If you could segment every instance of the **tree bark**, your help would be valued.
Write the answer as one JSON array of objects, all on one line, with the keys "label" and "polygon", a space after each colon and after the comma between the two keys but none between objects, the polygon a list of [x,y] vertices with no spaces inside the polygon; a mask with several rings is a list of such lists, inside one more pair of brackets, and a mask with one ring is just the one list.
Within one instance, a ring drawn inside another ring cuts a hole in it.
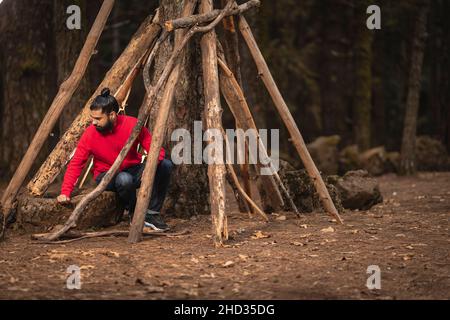
[{"label": "tree bark", "polygon": [[[159,104],[158,113],[155,124],[155,129],[153,133],[152,145],[149,151],[147,160],[142,177],[141,187],[137,197],[137,201],[129,236],[128,241],[132,243],[136,243],[142,239],[142,231],[146,212],[149,204],[154,182],[154,178],[156,171],[156,167],[158,162],[159,150],[163,143],[167,122],[172,105],[175,88],[178,83],[180,74],[180,64],[178,63],[173,69],[169,77]],[[197,0],[185,0],[181,16],[188,16],[192,14],[196,5]],[[175,33],[175,49],[182,45],[182,41],[186,34],[186,30],[177,30]],[[145,76],[148,77],[147,73]]]},{"label": "tree bark", "polygon": [[159,33],[161,29],[157,23],[152,23],[152,17],[148,17],[142,24],[130,41],[127,47],[108,72],[101,83],[87,102],[82,110],[77,116],[51,153],[47,159],[41,166],[39,170],[30,182],[27,187],[30,193],[36,196],[42,195],[68,162],[77,145],[79,139],[84,131],[90,123],[89,108],[94,98],[99,95],[102,88],[109,87],[113,93],[120,87],[129,74],[132,69],[150,46]]},{"label": "tree bark", "polygon": [[356,32],[355,45],[354,49],[355,55],[354,59],[355,81],[353,109],[353,118],[354,140],[358,146],[360,151],[364,151],[370,148],[371,142],[371,131],[372,75],[372,51],[373,31],[364,27],[367,17],[366,13],[366,8],[370,5],[369,1],[361,1],[356,6],[355,20],[356,24],[355,28]]},{"label": "tree bark", "polygon": [[[55,90],[55,73],[47,70],[52,70],[53,54],[52,27],[51,23],[52,19],[52,1],[33,1],[20,0],[16,1],[5,1],[0,11],[0,22],[2,26],[0,32],[3,56],[2,63],[2,78],[3,88],[2,92],[3,100],[0,116],[2,122],[0,136],[0,170],[4,178],[9,179],[16,169],[23,157],[33,136],[44,116]],[[48,145],[45,145],[38,157],[38,161],[42,161],[48,153]]]},{"label": "tree bark", "polygon": [[[216,32],[213,30],[203,35],[200,43],[202,55],[203,77],[205,104],[205,114],[207,129],[210,130],[214,129],[222,131],[222,109],[220,103],[220,98],[216,43]],[[215,163],[208,165],[208,173],[210,193],[211,215],[213,224],[214,242],[216,246],[222,246],[224,237],[226,239],[227,222],[225,208],[225,177],[226,171],[225,164]],[[213,9],[212,0],[201,0],[200,7],[200,13],[207,13]],[[214,159],[223,160],[223,154],[213,154],[210,159]]]},{"label": "tree bark", "polygon": [[415,144],[416,142],[417,118],[418,114],[422,72],[423,59],[425,47],[427,17],[429,4],[427,0],[424,5],[418,8],[418,15],[415,24],[411,53],[411,61],[408,84],[408,89],[406,104],[406,109],[402,139],[400,163],[400,173],[404,175],[411,175],[416,173],[417,169]]},{"label": "tree bark", "polygon": [[[204,103],[202,95],[201,70],[201,58],[199,50],[199,42],[198,38],[193,38],[186,46],[182,53],[179,62],[179,80],[173,98],[172,106],[167,123],[164,146],[166,150],[166,154],[170,155],[173,147],[179,142],[171,140],[171,134],[176,129],[187,129],[194,138],[194,121],[203,121],[203,107]],[[162,212],[169,212],[179,217],[189,217],[194,215],[210,213],[207,167],[204,163],[196,163],[192,164],[179,164],[173,167],[171,184]],[[173,48],[173,42],[168,39],[162,43],[161,47],[155,59],[155,69],[153,77],[153,81],[157,80],[169,58]],[[182,10],[182,3],[178,1],[160,0],[160,21],[166,21],[180,17]],[[156,104],[152,110],[149,122],[149,129],[153,130],[157,112],[159,108]]]},{"label": "tree bark", "polygon": [[[85,41],[89,30],[89,26],[87,16],[87,0],[78,0],[77,4],[81,9],[81,30],[69,30],[66,26],[66,20],[68,16],[66,12],[67,7],[75,3],[71,0],[53,1],[53,23],[55,44],[56,60],[57,81],[58,87],[69,77],[71,73]],[[93,66],[88,66],[83,77],[80,82],[78,87],[65,107],[59,119],[59,133],[64,133],[78,114],[85,102],[92,92],[93,88],[92,75]]]}]

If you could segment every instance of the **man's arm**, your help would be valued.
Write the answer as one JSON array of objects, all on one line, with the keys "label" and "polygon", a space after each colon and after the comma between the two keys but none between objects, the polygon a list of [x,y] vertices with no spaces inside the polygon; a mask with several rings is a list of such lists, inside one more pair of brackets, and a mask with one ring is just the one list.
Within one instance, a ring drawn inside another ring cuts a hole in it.
[{"label": "man's arm", "polygon": [[[152,137],[149,131],[146,127],[143,127],[138,137],[139,141],[146,152],[148,153],[151,143]],[[163,160],[165,157],[165,151],[163,147],[161,147],[159,154],[159,158],[158,156],[159,161]]]},{"label": "man's arm", "polygon": [[69,163],[65,174],[61,189],[61,194],[58,198],[58,202],[65,202],[70,201],[70,196],[81,173],[90,155],[90,151],[88,145],[88,135],[86,131],[85,131],[80,140],[76,148],[75,154]]}]

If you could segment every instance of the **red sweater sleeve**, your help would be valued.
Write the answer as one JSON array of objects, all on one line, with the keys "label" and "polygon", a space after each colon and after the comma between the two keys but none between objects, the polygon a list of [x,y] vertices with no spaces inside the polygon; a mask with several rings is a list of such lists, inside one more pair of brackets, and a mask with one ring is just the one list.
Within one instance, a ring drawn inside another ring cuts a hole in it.
[{"label": "red sweater sleeve", "polygon": [[[148,153],[151,143],[152,137],[149,131],[146,127],[143,127],[138,137],[139,141],[146,152]],[[159,161],[163,160],[165,157],[165,151],[163,147],[161,147],[159,154],[159,158],[158,156]]]},{"label": "red sweater sleeve", "polygon": [[86,130],[83,134],[77,146],[75,153],[73,157],[69,163],[65,174],[61,189],[61,193],[69,197],[70,196],[81,173],[90,155],[90,152],[88,144],[89,138],[89,132]]}]

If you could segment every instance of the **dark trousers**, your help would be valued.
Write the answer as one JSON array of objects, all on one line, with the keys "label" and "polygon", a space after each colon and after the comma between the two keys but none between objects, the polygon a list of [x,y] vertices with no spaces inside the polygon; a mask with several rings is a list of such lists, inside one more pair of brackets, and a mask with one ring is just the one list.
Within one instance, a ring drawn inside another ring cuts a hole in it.
[{"label": "dark trousers", "polygon": [[[107,191],[113,191],[117,193],[119,197],[119,199],[132,216],[136,203],[136,189],[140,187],[141,183],[141,179],[145,166],[145,162],[125,169],[114,176],[106,188]],[[152,194],[148,209],[159,213],[162,207],[168,190],[173,163],[167,159],[163,159],[157,166],[153,187]],[[96,181],[98,185],[106,173],[105,171],[97,176]]]}]

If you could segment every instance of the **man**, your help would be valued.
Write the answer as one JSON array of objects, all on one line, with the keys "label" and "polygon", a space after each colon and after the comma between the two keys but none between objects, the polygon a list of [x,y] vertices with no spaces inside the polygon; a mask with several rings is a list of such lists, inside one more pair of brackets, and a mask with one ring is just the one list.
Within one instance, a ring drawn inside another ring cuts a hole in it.
[{"label": "man", "polygon": [[[62,204],[70,202],[70,197],[76,183],[90,155],[93,155],[93,172],[95,181],[98,184],[112,165],[128,139],[138,120],[134,117],[118,115],[119,106],[117,100],[111,95],[108,88],[104,88],[99,96],[97,96],[90,107],[90,115],[92,119],[92,124],[85,131],[80,139],[74,155],[67,168],[61,190],[61,194],[57,197],[57,201]],[[120,200],[131,215],[134,213],[136,202],[136,189],[140,187],[142,174],[146,165],[142,163],[142,155],[137,152],[138,142],[148,152],[151,142],[151,135],[147,128],[143,127],[138,137],[122,163],[118,172],[107,186],[106,190],[117,192]],[[168,230],[168,226],[161,218],[160,213],[168,188],[173,165],[171,161],[165,158],[165,150],[161,147],[150,203],[145,218],[145,227],[149,227],[155,230]]]}]

